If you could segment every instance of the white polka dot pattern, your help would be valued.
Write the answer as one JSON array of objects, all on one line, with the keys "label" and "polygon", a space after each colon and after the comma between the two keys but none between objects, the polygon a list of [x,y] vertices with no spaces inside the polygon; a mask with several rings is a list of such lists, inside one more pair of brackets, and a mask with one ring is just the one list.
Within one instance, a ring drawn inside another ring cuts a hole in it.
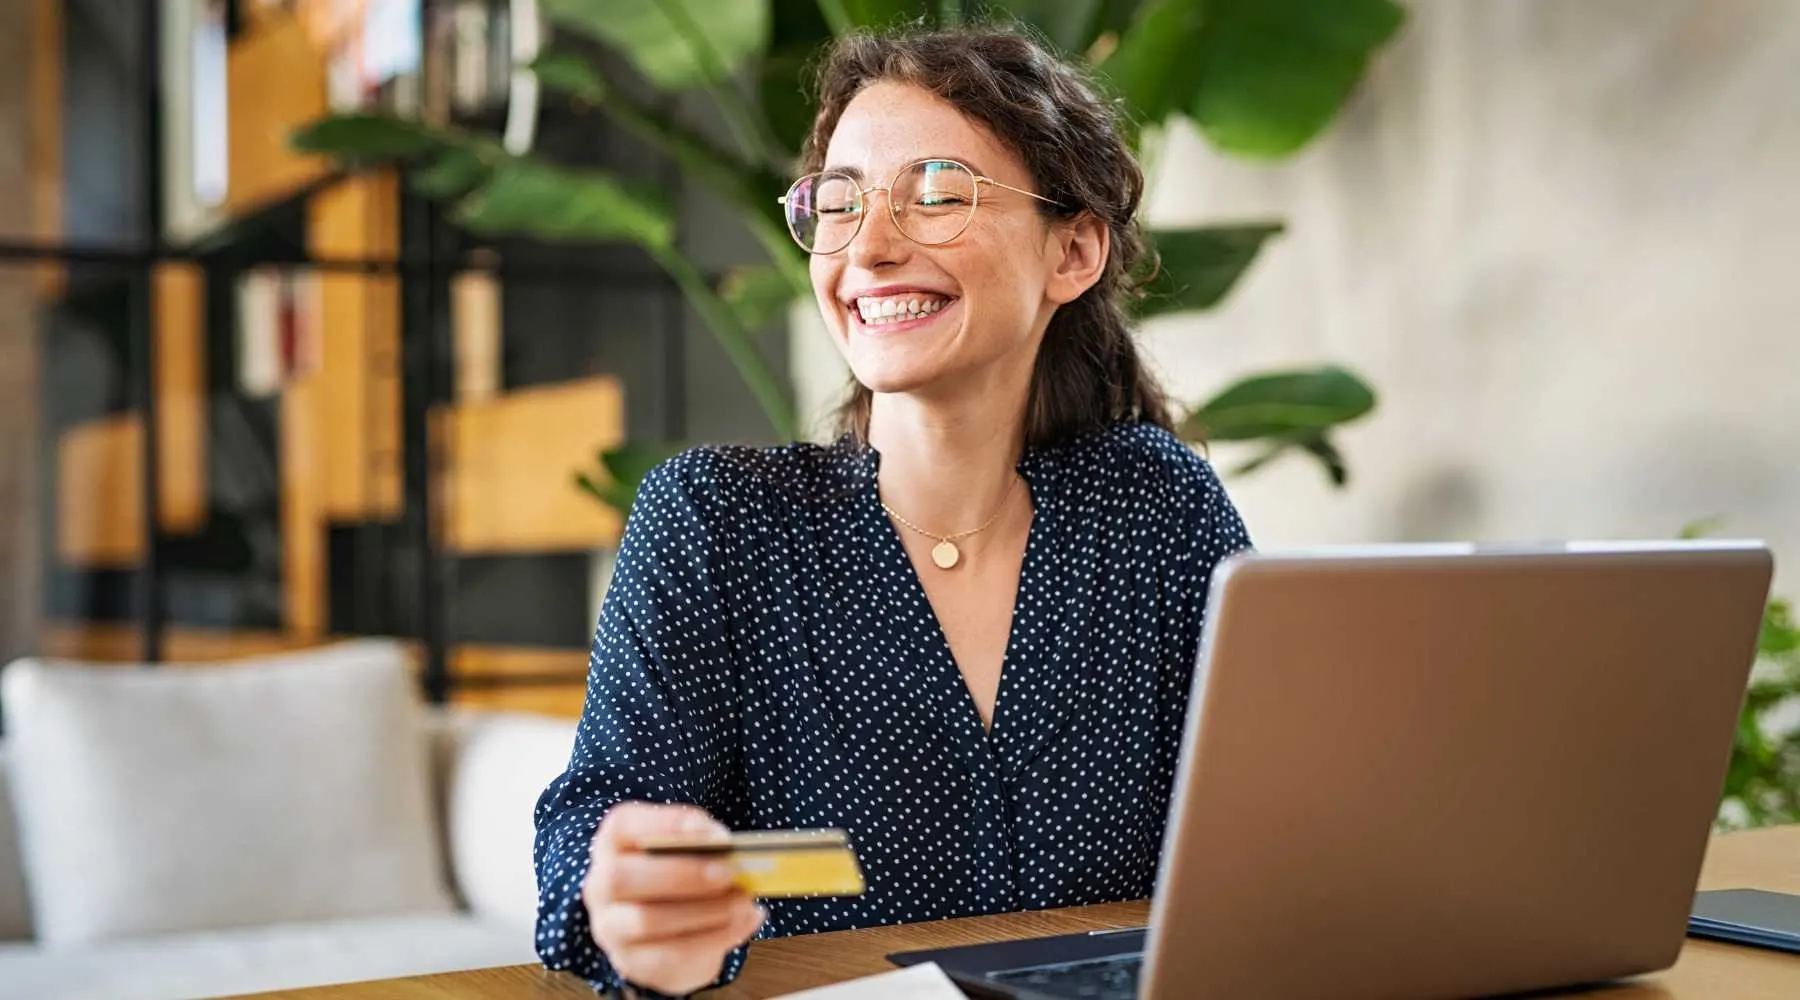
[{"label": "white polka dot pattern", "polygon": [[[1143,897],[1152,891],[1210,575],[1220,560],[1251,542],[1209,464],[1175,437],[1147,424],[1121,424],[1025,455],[1018,466],[1035,505],[992,729],[985,731],[899,538],[877,502],[878,453],[851,444],[700,448],[671,459],[646,478],[633,509],[592,650],[586,704],[568,770],[544,792],[537,809],[538,950],[545,964],[610,988],[618,979],[591,939],[580,894],[593,833],[607,808],[626,799],[698,803],[735,830],[841,826],[851,832],[868,880],[863,897],[772,902],[762,937]],[[739,948],[720,973],[734,977],[744,955]]]}]

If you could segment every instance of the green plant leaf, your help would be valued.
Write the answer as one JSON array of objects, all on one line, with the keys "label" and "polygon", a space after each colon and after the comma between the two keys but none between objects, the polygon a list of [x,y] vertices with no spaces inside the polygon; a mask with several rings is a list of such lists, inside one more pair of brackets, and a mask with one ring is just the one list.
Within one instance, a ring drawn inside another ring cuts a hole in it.
[{"label": "green plant leaf", "polygon": [[380,115],[336,115],[312,123],[294,132],[289,141],[298,150],[328,155],[346,165],[367,165],[396,161],[416,164],[408,179],[412,187],[428,196],[447,199],[460,197],[488,180],[497,164],[510,158],[494,140]]},{"label": "green plant leaf", "polygon": [[1104,5],[1103,0],[1009,0],[996,6],[1006,11],[1014,18],[1034,27],[1065,53],[1080,55],[1092,41],[1092,31]]},{"label": "green plant leaf", "polygon": [[[1800,733],[1788,732],[1778,738],[1765,729],[1765,715],[1800,698],[1800,625],[1796,625],[1790,601],[1774,596],[1766,603],[1757,643],[1758,669],[1745,691],[1722,795],[1720,816],[1715,825],[1722,829],[1800,822]],[[1685,539],[1705,537],[1723,526],[1724,518],[1712,517],[1684,524],[1678,535]]]},{"label": "green plant leaf", "polygon": [[1292,446],[1291,442],[1281,441],[1267,447],[1250,459],[1240,464],[1231,470],[1231,476],[1236,477],[1250,474],[1261,469],[1290,450]]},{"label": "green plant leaf", "polygon": [[689,445],[679,442],[633,442],[603,451],[598,456],[601,466],[611,478],[617,481],[630,483],[634,488],[658,465],[685,450]]},{"label": "green plant leaf", "polygon": [[[1800,627],[1795,621],[1792,606],[1784,599],[1776,598],[1769,601],[1759,635],[1758,651],[1760,655],[1768,657],[1783,657],[1800,652]],[[1795,657],[1794,669],[1800,670],[1800,657]],[[1800,694],[1800,684],[1796,684],[1795,694]]]},{"label": "green plant leaf", "polygon": [[[1096,37],[1109,32],[1120,33],[1127,29],[1146,0],[1101,0],[1091,31]],[[1087,43],[1092,44],[1095,38],[1089,38]]]},{"label": "green plant leaf", "polygon": [[[862,28],[885,29],[924,19],[936,22],[938,15],[938,4],[933,0],[816,0],[816,5],[834,34],[843,34]],[[791,0],[775,0],[779,4]]]},{"label": "green plant leaf", "polygon": [[1297,446],[1317,459],[1325,470],[1333,485],[1342,488],[1348,484],[1349,475],[1347,465],[1342,455],[1326,433],[1322,432],[1304,437]]},{"label": "green plant leaf", "polygon": [[1678,538],[1689,540],[1703,538],[1722,528],[1725,523],[1725,519],[1718,516],[1712,516],[1687,523],[1679,530]]},{"label": "green plant leaf", "polygon": [[326,117],[298,128],[289,138],[289,145],[298,152],[325,155],[346,163],[365,164],[407,159],[439,151],[454,144],[447,135],[422,124],[381,115],[347,114]]},{"label": "green plant leaf", "polygon": [[605,80],[587,59],[573,52],[555,50],[541,54],[530,67],[545,88],[569,95],[589,104],[596,105],[605,100],[610,91]]},{"label": "green plant leaf", "polygon": [[796,439],[799,435],[799,425],[793,402],[785,385],[758,350],[735,312],[705,278],[693,260],[673,245],[650,250],[650,254],[677,284],[689,304],[699,315],[758,401],[779,439]]},{"label": "green plant leaf", "polygon": [[832,23],[816,0],[773,0],[770,39],[760,67],[758,86],[761,109],[777,142],[791,154],[797,153],[812,123],[815,108],[807,90],[806,71],[812,59],[834,35]]},{"label": "green plant leaf", "polygon": [[[1170,93],[1216,147],[1233,154],[1263,157],[1283,157],[1303,147],[1330,122],[1362,77],[1372,54],[1392,38],[1405,19],[1404,10],[1391,0],[1212,0],[1205,4],[1207,24],[1186,56],[1200,70],[1191,94]],[[1170,92],[1186,84],[1186,78],[1177,78]]]},{"label": "green plant leaf", "polygon": [[526,234],[551,242],[626,240],[651,249],[667,248],[674,241],[675,223],[658,190],[625,185],[599,172],[567,170],[534,160],[518,159],[500,165],[489,182],[458,205],[458,220],[474,230],[486,233]]},{"label": "green plant leaf", "polygon": [[1357,376],[1341,368],[1330,366],[1315,370],[1272,374],[1249,378],[1232,385],[1190,413],[1182,428],[1184,437],[1209,441],[1238,441],[1278,438],[1299,446],[1319,431],[1361,418],[1375,408],[1374,391]]},{"label": "green plant leaf", "polygon": [[772,266],[749,266],[735,268],[726,273],[720,283],[719,294],[736,315],[743,328],[748,331],[762,330],[784,315],[788,306],[796,297],[795,289],[783,273]]},{"label": "green plant leaf", "polygon": [[438,154],[430,164],[412,172],[408,178],[409,185],[431,198],[446,199],[458,198],[490,180],[494,166],[473,149],[461,147],[447,149]]},{"label": "green plant leaf", "polygon": [[1129,26],[1121,33],[1119,43],[1097,67],[1116,95],[1125,101],[1136,123],[1158,123],[1170,113],[1185,106],[1198,85],[1203,67],[1196,55],[1202,28],[1207,24],[1209,4],[1204,0],[1149,0],[1136,8]]},{"label": "green plant leaf", "polygon": [[1742,809],[1743,825],[1751,827],[1800,821],[1800,733],[1786,732],[1778,736],[1765,728],[1765,717],[1800,697],[1800,628],[1796,627],[1790,602],[1782,598],[1771,598],[1766,605],[1758,642],[1759,671],[1746,690],[1722,797],[1722,818],[1731,803]]},{"label": "green plant leaf", "polygon": [[626,488],[606,478],[592,476],[585,472],[577,471],[574,476],[575,485],[603,505],[617,512],[622,516],[627,516],[635,499],[635,491]]},{"label": "green plant leaf", "polygon": [[1231,470],[1232,477],[1242,476],[1259,470],[1273,461],[1292,451],[1299,450],[1311,455],[1318,460],[1334,487],[1343,488],[1348,484],[1349,476],[1347,464],[1333,442],[1322,432],[1310,432],[1275,439],[1259,453]]},{"label": "green plant leaf", "polygon": [[665,90],[680,90],[725,82],[749,57],[762,51],[768,41],[770,14],[768,0],[586,0],[543,0],[544,13],[553,23],[616,48],[653,84]]},{"label": "green plant leaf", "polygon": [[815,108],[802,83],[813,50],[811,46],[772,50],[763,61],[759,82],[759,95],[763,112],[767,119],[775,140],[791,153],[797,155],[812,124]]},{"label": "green plant leaf", "polygon": [[575,474],[575,485],[624,516],[628,515],[643,481],[656,466],[687,448],[687,444],[667,442],[633,442],[599,452],[597,456],[598,474],[579,471]]},{"label": "green plant leaf", "polygon": [[1246,271],[1266,241],[1284,229],[1279,222],[1182,230],[1159,230],[1147,234],[1147,241],[1156,252],[1160,267],[1132,307],[1133,314],[1140,319],[1171,312],[1208,309],[1219,303]]}]

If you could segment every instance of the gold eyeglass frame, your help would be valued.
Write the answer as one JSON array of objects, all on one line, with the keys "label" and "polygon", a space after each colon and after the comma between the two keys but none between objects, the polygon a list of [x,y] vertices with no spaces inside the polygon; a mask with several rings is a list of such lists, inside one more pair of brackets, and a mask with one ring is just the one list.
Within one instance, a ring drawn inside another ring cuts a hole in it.
[{"label": "gold eyeglass frame", "polygon": [[[946,157],[924,157],[909,162],[898,169],[887,184],[864,188],[850,173],[838,170],[815,171],[796,179],[785,194],[777,199],[784,208],[784,219],[791,238],[808,254],[827,255],[844,252],[854,241],[866,220],[868,205],[874,192],[886,193],[890,217],[897,231],[911,241],[923,246],[939,246],[952,242],[965,232],[979,209],[981,185],[987,184],[1030,197],[1055,207],[1063,207],[1057,201],[977,173],[965,163]],[[906,231],[892,195],[892,186],[908,171],[926,163],[945,163],[954,165],[972,177],[975,183],[969,211],[961,227],[946,239],[934,242],[919,240]],[[845,178],[857,192],[859,205],[856,225],[841,247],[828,251],[809,249],[800,239],[786,210],[791,196],[803,182],[827,175],[836,175]]]}]

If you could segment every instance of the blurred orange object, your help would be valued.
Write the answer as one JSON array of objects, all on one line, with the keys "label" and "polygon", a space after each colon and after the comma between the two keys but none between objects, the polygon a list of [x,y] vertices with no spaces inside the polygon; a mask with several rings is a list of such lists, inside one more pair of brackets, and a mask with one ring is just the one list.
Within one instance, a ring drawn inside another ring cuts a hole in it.
[{"label": "blurred orange object", "polygon": [[298,0],[298,12],[305,24],[306,30],[316,46],[322,50],[333,50],[344,42],[361,23],[370,0]]}]

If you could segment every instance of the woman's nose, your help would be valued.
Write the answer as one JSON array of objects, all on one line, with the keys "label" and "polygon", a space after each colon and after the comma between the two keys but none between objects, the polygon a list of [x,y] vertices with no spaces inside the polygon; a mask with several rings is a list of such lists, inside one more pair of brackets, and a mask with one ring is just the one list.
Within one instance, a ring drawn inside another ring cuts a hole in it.
[{"label": "woman's nose", "polygon": [[877,189],[865,195],[863,223],[847,248],[850,263],[869,270],[881,264],[897,262],[910,242],[898,229],[889,205],[884,203],[877,207],[875,199],[877,194],[885,201],[891,197],[891,191]]}]

